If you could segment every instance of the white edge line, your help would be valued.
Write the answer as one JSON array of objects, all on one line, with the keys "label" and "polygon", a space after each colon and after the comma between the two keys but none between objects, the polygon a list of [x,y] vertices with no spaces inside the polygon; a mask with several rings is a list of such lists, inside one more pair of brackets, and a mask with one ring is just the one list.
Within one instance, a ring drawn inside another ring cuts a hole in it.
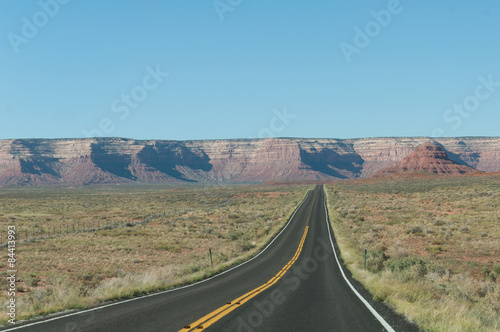
[{"label": "white edge line", "polygon": [[332,238],[331,231],[331,226],[329,223],[329,217],[327,208],[326,203],[326,194],[324,203],[326,215],[325,221],[326,221],[329,234],[330,241],[335,257],[337,263],[340,269],[342,275],[346,282],[352,290],[368,309],[383,326],[387,331],[392,332],[396,332],[385,320],[363,297],[354,287],[350,282],[346,276],[341,265],[337,256],[336,252]]},{"label": "white edge line", "polygon": [[195,286],[225,274],[246,264],[250,262],[260,256],[285,230],[289,225],[297,212],[306,200],[308,197],[311,191],[309,190],[301,203],[295,210],[287,223],[279,233],[268,244],[265,248],[261,250],[258,254],[247,260],[231,268],[213,276],[202,280],[195,283],[179,287],[172,289],[150,294],[121,301],[109,304],[67,314],[48,319],[35,322],[10,328],[11,329],[1,330],[6,332],[46,323],[57,320],[98,310],[105,308],[122,304],[133,301],[164,294]]}]

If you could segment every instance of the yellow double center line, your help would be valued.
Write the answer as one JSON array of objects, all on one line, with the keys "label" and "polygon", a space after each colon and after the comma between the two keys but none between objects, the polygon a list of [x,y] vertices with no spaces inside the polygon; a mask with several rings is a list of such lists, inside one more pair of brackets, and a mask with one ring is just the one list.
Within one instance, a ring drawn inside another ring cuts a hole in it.
[{"label": "yellow double center line", "polygon": [[279,281],[279,280],[290,268],[298,258],[302,250],[309,226],[306,226],[298,248],[294,256],[277,274],[266,283],[259,287],[243,295],[212,312],[180,330],[179,332],[198,330],[203,330],[211,325],[240,306],[247,302],[257,295],[261,293]]}]

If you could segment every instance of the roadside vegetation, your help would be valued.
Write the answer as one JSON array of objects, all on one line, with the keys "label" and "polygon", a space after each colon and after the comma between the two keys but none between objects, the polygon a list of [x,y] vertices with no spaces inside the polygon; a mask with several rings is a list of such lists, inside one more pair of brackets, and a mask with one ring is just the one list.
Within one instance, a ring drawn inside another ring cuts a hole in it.
[{"label": "roadside vegetation", "polygon": [[[330,219],[345,263],[354,276],[373,294],[374,300],[388,303],[417,323],[424,331],[500,331],[500,175],[489,175],[476,177],[445,177],[389,178],[349,181],[326,187]],[[364,270],[364,248],[368,248],[367,271]]]},{"label": "roadside vegetation", "polygon": [[[310,186],[282,186],[246,185],[197,187],[152,186],[55,187],[33,188],[0,188],[0,216],[5,242],[8,225],[15,225],[21,238],[16,245],[16,267],[18,271],[16,289],[17,320],[43,315],[70,309],[84,309],[109,301],[128,298],[197,281],[217,273],[255,254],[284,226],[293,211],[302,200]],[[7,276],[7,248],[2,246],[6,258],[0,261],[0,325],[7,322],[8,287]],[[210,262],[209,248],[212,252],[213,269]]]}]

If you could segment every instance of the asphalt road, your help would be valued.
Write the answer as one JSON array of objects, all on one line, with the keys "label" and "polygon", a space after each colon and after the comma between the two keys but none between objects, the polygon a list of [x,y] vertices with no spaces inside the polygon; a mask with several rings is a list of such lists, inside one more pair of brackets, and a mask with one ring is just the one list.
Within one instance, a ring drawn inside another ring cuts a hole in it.
[{"label": "asphalt road", "polygon": [[[284,229],[266,249],[253,259],[224,273],[194,285],[130,300],[113,303],[94,309],[63,316],[56,316],[43,321],[26,323],[6,331],[104,331],[108,332],[139,331],[202,331],[191,324],[203,317],[210,321],[199,324],[207,331],[318,331],[418,331],[417,327],[395,313],[384,304],[373,302],[363,287],[351,279],[348,271],[342,272],[332,246],[339,252],[327,221],[324,191],[319,185],[308,194]],[[217,315],[211,313],[218,310]],[[346,279],[352,284],[352,289]]]}]

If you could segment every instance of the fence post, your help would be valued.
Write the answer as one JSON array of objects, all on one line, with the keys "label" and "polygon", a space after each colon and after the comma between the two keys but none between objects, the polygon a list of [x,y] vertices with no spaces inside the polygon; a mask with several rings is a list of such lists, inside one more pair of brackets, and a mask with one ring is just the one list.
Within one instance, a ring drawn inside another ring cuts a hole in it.
[{"label": "fence post", "polygon": [[213,266],[212,253],[211,249],[209,249],[209,253],[210,257],[211,266],[213,269]]},{"label": "fence post", "polygon": [[365,248],[364,257],[364,268],[366,272],[367,269],[367,248]]}]

